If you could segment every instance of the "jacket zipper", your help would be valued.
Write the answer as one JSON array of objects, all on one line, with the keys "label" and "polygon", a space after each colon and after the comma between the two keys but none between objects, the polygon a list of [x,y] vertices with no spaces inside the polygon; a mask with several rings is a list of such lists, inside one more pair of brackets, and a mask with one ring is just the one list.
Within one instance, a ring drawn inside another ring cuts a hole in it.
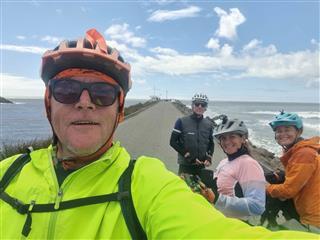
[{"label": "jacket zipper", "polygon": [[[62,184],[59,189],[58,181],[54,170],[54,165],[51,169],[53,178],[54,178],[55,186],[57,194],[55,199],[55,203],[54,208],[57,209],[58,209],[62,200],[63,196],[67,190],[68,187],[67,187],[70,180],[75,173],[75,172],[72,173],[65,178]],[[55,239],[54,233],[55,231],[56,224],[59,211],[56,211],[51,213],[48,226],[48,232],[47,239]],[[88,166],[84,166],[84,167],[78,170],[77,172],[82,171]]]}]

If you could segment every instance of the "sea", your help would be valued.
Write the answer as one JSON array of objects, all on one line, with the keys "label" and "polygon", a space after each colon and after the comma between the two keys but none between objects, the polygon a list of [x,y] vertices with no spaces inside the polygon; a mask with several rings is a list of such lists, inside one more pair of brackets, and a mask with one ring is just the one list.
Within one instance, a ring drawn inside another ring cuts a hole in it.
[{"label": "sea", "polygon": [[[276,144],[272,130],[268,124],[277,113],[282,110],[298,113],[303,119],[304,127],[303,137],[307,138],[320,135],[320,105],[316,103],[287,103],[265,102],[231,102],[215,101],[209,103],[205,116],[213,117],[221,114],[225,114],[230,118],[235,118],[243,120],[249,129],[249,138],[252,143],[258,147],[262,147],[278,155],[281,153],[281,148]],[[47,121],[44,106],[43,100],[39,99],[11,99],[15,104],[0,104],[0,146],[3,144],[9,144],[38,139],[44,139],[51,136],[51,128]],[[142,103],[146,101],[141,99],[127,99],[125,107],[141,102]],[[187,106],[191,108],[190,101],[182,101]]]}]

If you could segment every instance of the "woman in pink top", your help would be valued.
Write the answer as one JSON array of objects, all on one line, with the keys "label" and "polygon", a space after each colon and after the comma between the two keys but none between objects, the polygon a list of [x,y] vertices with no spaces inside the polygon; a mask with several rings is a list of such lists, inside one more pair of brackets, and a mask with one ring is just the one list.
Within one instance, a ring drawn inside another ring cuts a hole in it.
[{"label": "woman in pink top", "polygon": [[217,167],[215,173],[214,178],[216,179],[217,189],[218,192],[215,201],[215,207],[228,217],[233,217],[248,220],[250,216],[257,216],[262,214],[265,209],[265,179],[263,171],[261,167],[256,160],[251,157],[247,146],[248,130],[243,121],[234,119],[232,120],[228,120],[220,125],[215,129],[213,134],[219,142],[220,146],[226,154],[227,158],[222,160]]}]

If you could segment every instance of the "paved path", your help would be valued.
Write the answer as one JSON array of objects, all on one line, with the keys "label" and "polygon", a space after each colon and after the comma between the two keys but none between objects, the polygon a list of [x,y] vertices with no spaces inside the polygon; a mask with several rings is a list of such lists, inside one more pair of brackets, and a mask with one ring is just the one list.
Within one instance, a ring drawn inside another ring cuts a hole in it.
[{"label": "paved path", "polygon": [[[179,117],[183,116],[181,112],[174,107],[170,102],[164,102],[162,101],[158,103],[135,116],[121,123],[116,131],[115,140],[120,140],[123,146],[126,148],[133,158],[143,155],[153,156],[159,158],[166,164],[167,168],[176,173],[178,168],[177,161],[177,154],[174,149],[171,148],[169,144],[171,133],[175,122]],[[217,153],[213,165],[216,165],[223,157],[219,148],[215,148]]]}]

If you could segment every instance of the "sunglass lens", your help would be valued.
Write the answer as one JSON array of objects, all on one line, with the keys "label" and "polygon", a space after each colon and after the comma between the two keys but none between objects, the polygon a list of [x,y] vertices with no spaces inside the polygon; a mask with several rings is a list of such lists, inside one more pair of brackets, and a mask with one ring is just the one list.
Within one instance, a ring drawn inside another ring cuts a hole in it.
[{"label": "sunglass lens", "polygon": [[53,95],[55,99],[59,102],[66,104],[70,104],[75,103],[78,99],[80,94],[81,88],[80,84],[75,81],[64,80],[60,80],[60,81],[55,82],[53,89]]},{"label": "sunglass lens", "polygon": [[102,106],[109,106],[113,104],[117,96],[117,91],[115,87],[109,84],[103,83],[96,83],[91,85],[90,92],[92,101],[97,105]]},{"label": "sunglass lens", "polygon": [[195,106],[199,107],[200,106],[204,108],[208,106],[207,105],[206,103],[195,103]]}]

